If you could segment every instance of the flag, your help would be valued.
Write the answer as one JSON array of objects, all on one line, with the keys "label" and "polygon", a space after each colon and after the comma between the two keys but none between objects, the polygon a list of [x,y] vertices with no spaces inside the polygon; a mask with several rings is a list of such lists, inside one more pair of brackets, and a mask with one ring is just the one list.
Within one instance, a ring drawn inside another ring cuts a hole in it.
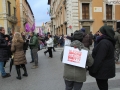
[{"label": "flag", "polygon": [[25,27],[26,32],[30,32],[31,31],[30,27],[28,23],[27,24],[26,22]]},{"label": "flag", "polygon": [[33,32],[35,29],[35,22],[32,26],[31,31]]}]

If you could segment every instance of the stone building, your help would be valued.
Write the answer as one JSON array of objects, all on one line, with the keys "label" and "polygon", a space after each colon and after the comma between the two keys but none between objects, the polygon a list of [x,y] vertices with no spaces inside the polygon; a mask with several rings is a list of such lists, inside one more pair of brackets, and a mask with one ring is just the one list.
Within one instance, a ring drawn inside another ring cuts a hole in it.
[{"label": "stone building", "polygon": [[34,15],[30,6],[27,0],[16,0],[16,7],[17,5],[16,10],[17,15],[16,15],[18,19],[17,27],[17,31],[21,32],[25,31],[25,24],[28,23],[31,28],[35,21],[34,16]]},{"label": "stone building", "polygon": [[5,29],[5,33],[8,34],[13,33],[15,31],[17,22],[18,22],[16,15],[16,0],[0,0],[0,27],[4,27]]},{"label": "stone building", "polygon": [[72,33],[76,30],[81,30],[79,29],[84,28],[86,29],[86,33],[89,33],[91,31],[94,33],[99,30],[100,27],[106,23],[109,26],[115,29],[119,27],[120,27],[120,5],[107,5],[109,4],[105,1],[107,0],[48,0],[48,4],[50,5],[51,13],[51,27],[53,30],[55,34],[60,34],[58,35],[65,34],[70,35]]}]

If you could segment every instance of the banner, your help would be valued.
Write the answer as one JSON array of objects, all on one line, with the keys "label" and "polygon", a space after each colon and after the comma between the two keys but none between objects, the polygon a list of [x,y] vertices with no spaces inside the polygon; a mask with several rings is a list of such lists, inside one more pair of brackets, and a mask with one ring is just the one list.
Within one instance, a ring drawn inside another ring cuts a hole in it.
[{"label": "banner", "polygon": [[62,60],[63,63],[75,66],[85,68],[86,67],[86,63],[88,52],[87,50],[83,50],[82,48],[81,52],[78,48],[68,47],[70,46],[65,46],[64,50],[63,61]]},{"label": "banner", "polygon": [[31,31],[30,27],[28,23],[27,24],[26,22],[25,27],[26,32],[30,32]]}]

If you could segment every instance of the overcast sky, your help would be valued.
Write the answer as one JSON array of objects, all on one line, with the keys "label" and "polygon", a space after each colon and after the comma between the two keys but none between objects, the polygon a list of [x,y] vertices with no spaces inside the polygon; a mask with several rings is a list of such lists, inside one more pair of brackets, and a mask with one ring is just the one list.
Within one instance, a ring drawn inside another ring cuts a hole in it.
[{"label": "overcast sky", "polygon": [[29,3],[33,12],[34,13],[36,26],[41,26],[43,23],[44,21],[44,23],[51,20],[50,19],[50,18],[48,14],[46,13],[48,12],[47,7],[49,10],[49,5],[47,4],[48,2],[48,0],[27,0]]}]

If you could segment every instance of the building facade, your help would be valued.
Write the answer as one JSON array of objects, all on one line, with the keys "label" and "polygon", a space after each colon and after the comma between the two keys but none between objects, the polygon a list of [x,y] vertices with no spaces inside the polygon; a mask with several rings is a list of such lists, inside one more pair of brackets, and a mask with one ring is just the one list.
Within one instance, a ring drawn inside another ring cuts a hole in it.
[{"label": "building facade", "polygon": [[54,34],[53,30],[51,26],[51,21],[47,22],[45,24],[45,33],[50,32],[52,36]]},{"label": "building facade", "polygon": [[76,30],[81,30],[79,29],[84,28],[86,29],[86,33],[89,33],[91,31],[94,33],[99,30],[99,28],[105,24],[106,24],[111,27],[115,29],[119,27],[120,29],[120,9],[120,5],[108,5],[106,1],[107,0],[48,0],[48,4],[50,5],[51,13],[51,26],[55,34],[63,35],[61,34],[67,35],[65,34],[69,35],[75,31]]},{"label": "building facade", "polygon": [[5,33],[7,34],[14,33],[16,26],[17,22],[16,13],[16,0],[0,0],[0,27],[4,27],[5,29]]},{"label": "building facade", "polygon": [[25,31],[25,24],[28,23],[31,28],[35,21],[34,16],[34,15],[29,4],[27,0],[16,0],[16,5],[17,7],[16,8],[17,12],[16,10],[18,20],[17,27],[17,31],[21,32]]}]

